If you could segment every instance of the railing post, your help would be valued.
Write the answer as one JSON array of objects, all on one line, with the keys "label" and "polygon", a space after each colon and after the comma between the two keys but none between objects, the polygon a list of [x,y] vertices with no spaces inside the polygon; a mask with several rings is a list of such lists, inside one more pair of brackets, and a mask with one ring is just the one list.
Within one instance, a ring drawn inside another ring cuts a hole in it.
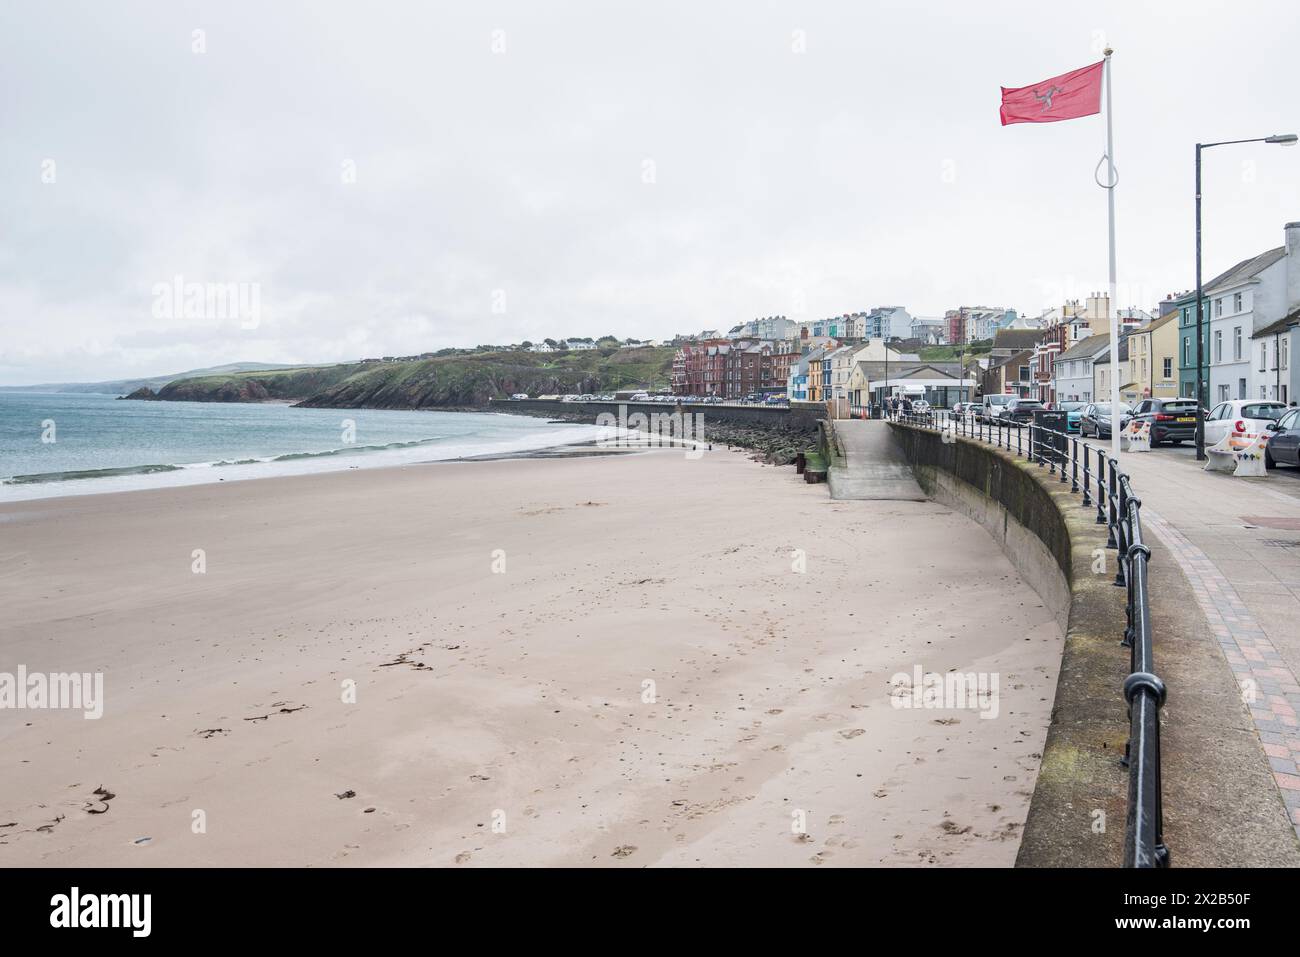
[{"label": "railing post", "polygon": [[[1071,492],[1076,494],[1079,490],[1078,475],[1078,442],[1077,438],[1067,437],[1067,443],[1069,452],[1071,467]],[[1067,431],[1068,429],[1068,417],[1067,419]]]},{"label": "railing post", "polygon": [[1083,507],[1088,508],[1092,505],[1090,481],[1091,482],[1089,457],[1090,453],[1090,447],[1083,441],[1083,492],[1082,503]]},{"label": "railing post", "polygon": [[1097,452],[1098,468],[1096,480],[1096,501],[1097,509],[1096,524],[1105,524],[1106,520],[1104,511],[1106,490],[1105,489],[1105,472],[1104,455],[1100,449]]},{"label": "railing post", "polygon": [[1117,491],[1116,472],[1117,462],[1113,459],[1107,459],[1108,473],[1107,516],[1108,535],[1107,548],[1113,549],[1118,547],[1116,535],[1117,512],[1116,505],[1116,495]]}]

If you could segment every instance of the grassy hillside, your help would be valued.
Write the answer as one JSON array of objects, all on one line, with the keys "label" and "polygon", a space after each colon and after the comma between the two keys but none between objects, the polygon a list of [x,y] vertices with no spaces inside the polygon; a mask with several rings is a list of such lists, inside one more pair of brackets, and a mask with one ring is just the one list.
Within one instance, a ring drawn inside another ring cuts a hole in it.
[{"label": "grassy hillside", "polygon": [[604,349],[565,353],[491,352],[443,356],[419,360],[361,363],[196,377],[171,383],[158,392],[158,399],[232,402],[274,399],[297,400],[308,407],[383,408],[475,407],[519,391],[531,394],[594,392],[637,386],[663,386],[669,383],[673,348],[647,348],[635,349]]},{"label": "grassy hillside", "polygon": [[357,363],[331,366],[296,367],[248,372],[235,372],[187,378],[168,383],[158,393],[158,398],[166,400],[234,402],[274,399],[295,400],[304,398],[336,384],[360,367]]}]

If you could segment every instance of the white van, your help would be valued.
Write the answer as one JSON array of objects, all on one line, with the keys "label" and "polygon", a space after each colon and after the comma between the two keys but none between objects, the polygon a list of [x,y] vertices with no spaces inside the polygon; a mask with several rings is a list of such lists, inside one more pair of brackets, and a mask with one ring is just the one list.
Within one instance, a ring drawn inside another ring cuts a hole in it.
[{"label": "white van", "polygon": [[1010,402],[1018,396],[1010,394],[995,394],[985,395],[982,400],[982,404],[977,417],[985,421],[992,421],[1004,415]]}]

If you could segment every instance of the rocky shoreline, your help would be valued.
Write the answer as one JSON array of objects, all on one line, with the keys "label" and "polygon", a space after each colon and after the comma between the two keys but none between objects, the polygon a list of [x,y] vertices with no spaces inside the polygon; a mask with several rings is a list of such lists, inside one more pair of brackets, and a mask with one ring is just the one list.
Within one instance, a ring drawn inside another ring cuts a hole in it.
[{"label": "rocky shoreline", "polygon": [[[785,424],[769,426],[744,425],[709,419],[708,413],[704,412],[704,439],[710,443],[747,449],[755,453],[751,456],[754,460],[774,465],[788,465],[794,462],[798,454],[810,452],[817,447],[816,427],[801,427]],[[591,413],[550,410],[544,412],[521,409],[510,413],[543,418],[558,422],[594,424]],[[674,412],[676,407],[665,405],[664,412]],[[496,408],[486,411],[500,412]]]}]

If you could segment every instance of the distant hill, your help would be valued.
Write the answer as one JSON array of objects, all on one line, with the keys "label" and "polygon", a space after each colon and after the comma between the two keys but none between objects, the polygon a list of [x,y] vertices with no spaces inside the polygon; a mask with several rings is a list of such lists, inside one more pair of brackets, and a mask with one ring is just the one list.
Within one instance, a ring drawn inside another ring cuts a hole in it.
[{"label": "distant hill", "polygon": [[138,398],[181,401],[247,402],[271,399],[292,400],[309,407],[405,409],[487,406],[488,400],[522,392],[534,395],[607,391],[619,388],[668,386],[674,349],[663,347],[624,349],[612,347],[563,353],[535,353],[523,351],[480,352],[404,360],[374,360],[330,366],[298,367],[208,374],[170,381],[156,391],[156,396],[142,395]]},{"label": "distant hill", "polygon": [[172,374],[144,378],[81,383],[52,383],[23,386],[0,386],[0,392],[87,393],[128,394],[145,387],[157,392],[170,382],[194,377],[230,373],[254,372],[301,367],[292,365],[250,362],[236,362],[217,366]]}]

